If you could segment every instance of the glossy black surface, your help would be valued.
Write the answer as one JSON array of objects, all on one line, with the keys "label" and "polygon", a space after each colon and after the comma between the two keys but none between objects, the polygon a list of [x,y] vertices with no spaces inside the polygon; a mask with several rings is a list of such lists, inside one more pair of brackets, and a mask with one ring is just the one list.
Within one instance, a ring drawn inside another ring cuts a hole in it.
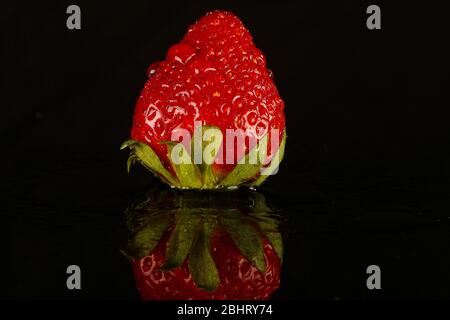
[{"label": "glossy black surface", "polygon": [[[270,203],[281,211],[286,220],[282,227],[285,243],[285,258],[280,289],[273,298],[282,299],[311,298],[335,299],[363,298],[450,298],[449,134],[448,115],[444,98],[445,19],[439,16],[446,12],[430,5],[382,5],[383,29],[373,33],[365,28],[365,4],[354,1],[334,2],[305,1],[280,4],[198,2],[194,4],[144,1],[118,5],[101,1],[82,3],[82,31],[68,31],[65,26],[65,4],[23,3],[0,10],[6,31],[3,42],[2,116],[0,122],[3,145],[1,179],[2,286],[0,296],[7,298],[112,298],[139,299],[131,270],[118,249],[126,238],[124,210],[148,191],[156,183],[144,169],[138,168],[126,175],[126,153],[118,150],[121,142],[128,138],[134,104],[146,79],[146,69],[150,63],[163,58],[168,47],[181,38],[189,25],[209,9],[220,8],[233,10],[250,30],[258,47],[264,52],[286,106],[288,136],[285,159],[278,174],[270,178],[262,189]],[[382,273],[382,290],[369,292],[366,287],[366,267],[372,264],[380,265]],[[76,264],[82,268],[82,291],[69,291],[66,287],[66,266]]]}]

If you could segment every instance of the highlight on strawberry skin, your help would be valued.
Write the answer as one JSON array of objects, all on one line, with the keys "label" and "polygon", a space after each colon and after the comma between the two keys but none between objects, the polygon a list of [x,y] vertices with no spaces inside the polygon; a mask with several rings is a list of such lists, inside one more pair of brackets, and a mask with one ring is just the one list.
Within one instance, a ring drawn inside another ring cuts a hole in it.
[{"label": "highlight on strawberry skin", "polygon": [[143,299],[160,300],[198,300],[215,299],[260,300],[269,298],[279,286],[283,252],[282,238],[278,228],[279,220],[277,215],[266,205],[264,196],[260,193],[249,190],[234,193],[234,197],[230,197],[228,192],[207,191],[200,193],[193,191],[179,191],[173,189],[151,191],[144,202],[130,207],[127,211],[127,223],[130,234],[128,243],[122,251],[130,260],[137,287]]},{"label": "highlight on strawberry skin", "polygon": [[231,12],[213,11],[208,13],[191,26],[182,40],[168,49],[165,59],[151,64],[147,71],[148,79],[136,103],[130,139],[122,143],[122,149],[129,148],[128,170],[137,161],[152,172],[162,181],[176,188],[195,189],[233,188],[239,186],[259,186],[270,175],[275,174],[284,155],[286,136],[284,102],[280,97],[272,78],[272,73],[266,66],[266,58],[253,42],[252,37],[241,21]]}]

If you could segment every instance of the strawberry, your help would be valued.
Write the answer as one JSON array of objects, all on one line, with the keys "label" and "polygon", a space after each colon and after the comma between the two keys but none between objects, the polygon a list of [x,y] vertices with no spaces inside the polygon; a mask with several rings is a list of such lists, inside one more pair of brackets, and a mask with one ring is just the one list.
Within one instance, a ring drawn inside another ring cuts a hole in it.
[{"label": "strawberry", "polygon": [[[213,11],[205,15],[189,28],[187,33],[181,41],[168,49],[166,60],[151,64],[147,72],[149,78],[142,91],[135,108],[131,137],[121,147],[131,149],[127,168],[137,160],[163,181],[175,187],[182,188],[207,189],[245,185],[256,186],[261,184],[277,167],[283,156],[285,140],[285,127],[284,104],[278,93],[272,78],[272,72],[267,69],[264,55],[254,44],[249,32],[235,15],[229,12]],[[206,165],[200,165],[196,162],[192,146],[199,142],[201,154],[205,150],[204,136],[195,134],[200,128],[215,128],[217,134],[213,140],[217,143],[211,155],[214,160]],[[183,142],[190,163],[176,164],[171,152],[177,142]],[[250,153],[265,147],[266,153],[256,164],[247,164]],[[228,130],[238,130],[246,142],[238,144],[238,139],[226,140]],[[174,138],[173,133],[182,128],[189,133],[191,140]],[[229,158],[225,154],[232,154]]]},{"label": "strawberry", "polygon": [[261,194],[253,191],[238,194],[231,198],[229,193],[186,193],[186,191],[167,190],[166,192],[153,191],[143,203],[127,209],[128,225],[132,235],[126,248],[122,252],[130,259],[137,285],[143,299],[212,299],[216,300],[227,299],[268,299],[279,286],[283,247],[281,236],[277,229],[278,220],[274,219]]}]

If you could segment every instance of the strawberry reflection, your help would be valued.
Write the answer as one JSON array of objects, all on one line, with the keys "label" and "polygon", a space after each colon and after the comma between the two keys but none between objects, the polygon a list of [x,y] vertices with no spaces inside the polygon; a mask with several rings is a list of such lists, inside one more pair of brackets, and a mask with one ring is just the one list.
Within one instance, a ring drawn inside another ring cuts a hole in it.
[{"label": "strawberry reflection", "polygon": [[282,238],[278,228],[278,216],[266,204],[264,196],[256,191],[246,190],[213,192],[183,191],[172,189],[152,190],[144,201],[127,209],[127,225],[131,235],[123,253],[130,259],[138,288],[143,299],[266,299],[279,287],[283,249]]}]

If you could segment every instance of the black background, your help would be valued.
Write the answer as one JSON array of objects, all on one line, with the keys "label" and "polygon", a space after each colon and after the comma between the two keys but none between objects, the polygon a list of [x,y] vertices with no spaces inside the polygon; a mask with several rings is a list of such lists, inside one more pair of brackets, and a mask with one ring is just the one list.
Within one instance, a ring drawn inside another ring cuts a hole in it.
[{"label": "black background", "polygon": [[[288,138],[286,156],[279,173],[268,180],[263,189],[269,199],[288,219],[284,229],[286,252],[281,287],[274,297],[281,299],[308,298],[334,299],[361,298],[450,298],[450,274],[449,153],[448,72],[446,68],[448,34],[444,8],[428,3],[398,2],[390,4],[360,1],[309,1],[293,2],[209,1],[90,1],[18,2],[15,6],[1,4],[2,41],[1,104],[0,130],[3,143],[1,179],[2,214],[1,233],[3,238],[1,296],[11,298],[138,298],[129,266],[117,249],[124,240],[123,211],[155,183],[147,172],[138,167],[128,176],[125,170],[126,154],[117,150],[121,142],[129,137],[134,104],[146,80],[146,69],[150,63],[164,58],[167,49],[182,38],[189,25],[211,9],[232,10],[252,33],[255,43],[264,53],[286,107]],[[82,269],[82,291],[66,290],[66,266],[77,263]],[[382,271],[382,290],[374,292],[366,289],[366,266],[378,264]],[[379,4],[382,11],[382,30],[366,29],[366,7],[371,4]],[[66,29],[66,7],[78,3],[82,13],[82,30]]]}]

